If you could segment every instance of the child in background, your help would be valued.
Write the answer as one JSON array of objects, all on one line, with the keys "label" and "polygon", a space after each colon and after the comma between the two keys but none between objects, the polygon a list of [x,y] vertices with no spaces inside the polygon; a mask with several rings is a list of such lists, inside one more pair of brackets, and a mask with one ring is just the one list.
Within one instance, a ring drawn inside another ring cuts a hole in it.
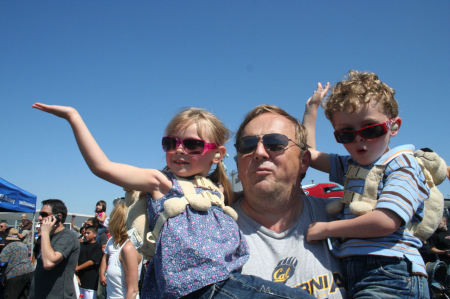
[{"label": "child in background", "polygon": [[80,283],[80,294],[82,294],[85,299],[96,299],[96,293],[99,277],[99,268],[103,253],[102,250],[101,245],[96,242],[97,229],[92,226],[86,226],[84,236],[85,240],[80,245],[80,253],[77,266],[76,267],[75,272],[79,279]]},{"label": "child in background", "polygon": [[350,71],[347,79],[337,83],[328,99],[323,104],[326,116],[335,130],[334,134],[338,143],[342,143],[350,155],[346,156],[323,153],[315,149],[315,125],[318,107],[329,89],[329,83],[323,88],[320,82],[313,96],[307,100],[303,122],[308,132],[308,143],[311,148],[311,166],[330,174],[330,180],[344,186],[344,193],[357,196],[363,192],[365,180],[352,178],[347,170],[353,167],[369,170],[373,167],[386,166],[378,187],[376,209],[361,215],[352,215],[346,204],[343,214],[343,220],[328,222],[317,222],[310,225],[307,234],[307,241],[323,240],[329,237],[342,238],[342,242],[333,252],[342,259],[344,275],[347,279],[347,291],[351,298],[365,297],[369,298],[425,298],[429,296],[424,263],[418,250],[422,245],[419,239],[405,229],[406,223],[419,221],[423,216],[424,200],[428,198],[429,190],[420,167],[413,155],[414,147],[410,144],[389,149],[390,138],[397,135],[401,124],[401,119],[398,115],[398,105],[394,97],[394,90],[379,80],[376,74]]},{"label": "child in background", "polygon": [[[219,206],[224,200],[222,192],[207,179],[212,165],[217,165],[210,177],[225,190],[225,202],[231,203],[231,185],[221,162],[226,152],[225,143],[228,138],[228,130],[214,115],[201,109],[189,108],[176,115],[168,124],[162,142],[163,149],[166,153],[167,168],[162,171],[154,169],[143,169],[128,165],[111,162],[99,147],[79,114],[74,108],[36,103],[33,107],[66,119],[70,123],[82,155],[92,172],[103,179],[129,190],[137,190],[146,192],[148,196],[147,202],[150,231],[154,232],[155,227],[162,227],[156,241],[156,252],[147,270],[142,290],[143,298],[176,298],[189,295],[193,298],[204,296],[222,296],[232,294],[237,297],[270,298],[277,296],[287,298],[312,297],[302,290],[290,288],[282,284],[263,280],[259,278],[240,274],[241,268],[248,259],[248,248],[235,221],[225,212],[225,208]],[[209,203],[219,200],[208,208],[200,211],[195,208],[192,201],[180,211],[178,215],[166,218],[166,204],[187,201],[182,186],[188,184],[201,198],[193,196],[201,206],[209,198]]]},{"label": "child in background", "polygon": [[100,236],[106,232],[108,224],[108,221],[106,211],[107,205],[105,201],[101,200],[96,203],[95,214],[95,216],[99,223],[98,228],[97,238],[96,240],[99,244],[100,242]]}]

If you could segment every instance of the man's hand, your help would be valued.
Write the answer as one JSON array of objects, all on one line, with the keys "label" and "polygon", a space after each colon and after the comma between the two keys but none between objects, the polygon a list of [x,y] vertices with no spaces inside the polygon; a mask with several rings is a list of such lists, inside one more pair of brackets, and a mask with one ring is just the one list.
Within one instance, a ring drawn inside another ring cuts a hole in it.
[{"label": "man's hand", "polygon": [[50,216],[43,219],[41,225],[41,234],[45,233],[50,235],[51,232],[54,227],[55,223],[56,223],[56,219],[54,216]]},{"label": "man's hand", "polygon": [[322,240],[327,238],[326,232],[328,228],[328,223],[326,222],[314,222],[309,225],[306,238],[307,238],[307,242],[312,242]]}]

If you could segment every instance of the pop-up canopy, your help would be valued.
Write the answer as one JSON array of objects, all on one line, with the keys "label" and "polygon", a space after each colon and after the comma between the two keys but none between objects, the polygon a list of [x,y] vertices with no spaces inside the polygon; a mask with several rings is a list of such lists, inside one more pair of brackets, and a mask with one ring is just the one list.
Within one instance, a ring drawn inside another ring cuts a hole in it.
[{"label": "pop-up canopy", "polygon": [[36,209],[36,196],[16,186],[1,178],[0,179],[0,211],[7,212],[7,211],[16,212],[30,212],[34,213]]}]

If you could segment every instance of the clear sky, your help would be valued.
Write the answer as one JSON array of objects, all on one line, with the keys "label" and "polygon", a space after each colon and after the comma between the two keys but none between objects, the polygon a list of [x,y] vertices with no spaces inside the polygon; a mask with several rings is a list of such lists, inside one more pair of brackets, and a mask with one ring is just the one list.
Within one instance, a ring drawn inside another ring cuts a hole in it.
[{"label": "clear sky", "polygon": [[[52,104],[71,105],[78,109],[100,145],[111,160],[147,168],[163,168],[166,159],[159,143],[168,120],[183,107],[192,106],[202,107],[214,113],[235,133],[246,112],[259,104],[276,104],[301,119],[306,99],[311,95],[318,81],[336,83],[351,69],[376,72],[382,80],[395,89],[403,124],[398,136],[392,140],[392,145],[412,143],[419,147],[431,147],[450,163],[449,123],[450,49],[450,4],[448,0],[424,1],[334,1],[255,0],[123,1],[111,0],[81,1],[55,0],[51,1],[1,0],[0,5],[0,90],[1,112],[0,176],[38,196],[38,209],[42,200],[49,198],[59,198],[65,201],[70,211],[88,214],[93,213],[96,201],[105,199],[111,207],[113,198],[124,196],[121,188],[104,181],[91,174],[80,155],[68,124],[63,120],[30,107],[36,101]],[[335,142],[330,124],[320,111],[317,132],[317,146],[321,151],[344,153],[344,148]],[[328,181],[326,175],[310,169],[304,183]],[[450,183],[447,179],[440,187],[445,196],[450,197]],[[229,170],[236,169],[233,159],[229,158],[225,162]],[[236,154],[231,140],[227,145],[231,157]]]}]

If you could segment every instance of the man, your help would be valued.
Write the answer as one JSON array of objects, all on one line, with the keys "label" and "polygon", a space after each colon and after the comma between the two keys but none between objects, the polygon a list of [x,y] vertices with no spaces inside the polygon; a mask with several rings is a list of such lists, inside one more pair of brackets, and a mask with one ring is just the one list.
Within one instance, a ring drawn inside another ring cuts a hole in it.
[{"label": "man", "polygon": [[307,198],[301,187],[301,182],[309,165],[310,155],[307,149],[305,129],[297,120],[279,107],[267,105],[260,105],[247,114],[236,135],[237,163],[239,176],[243,186],[243,198],[234,205],[239,216],[238,223],[248,243],[250,251],[250,258],[243,268],[243,274],[249,274],[285,284],[292,287],[300,287],[317,297],[342,298],[344,293],[338,262],[329,253],[326,242],[307,243],[305,234],[310,223],[317,221],[326,221],[325,202],[317,198]]},{"label": "man", "polygon": [[0,222],[0,252],[2,251],[6,244],[6,242],[5,240],[7,235],[8,223],[4,220]]},{"label": "man", "polygon": [[42,202],[42,207],[38,219],[40,223],[41,237],[41,250],[37,260],[37,264],[31,288],[30,298],[76,298],[74,283],[74,274],[78,259],[80,249],[76,234],[66,229],[63,224],[67,215],[67,209],[65,205],[61,200],[55,199],[50,199]]}]

